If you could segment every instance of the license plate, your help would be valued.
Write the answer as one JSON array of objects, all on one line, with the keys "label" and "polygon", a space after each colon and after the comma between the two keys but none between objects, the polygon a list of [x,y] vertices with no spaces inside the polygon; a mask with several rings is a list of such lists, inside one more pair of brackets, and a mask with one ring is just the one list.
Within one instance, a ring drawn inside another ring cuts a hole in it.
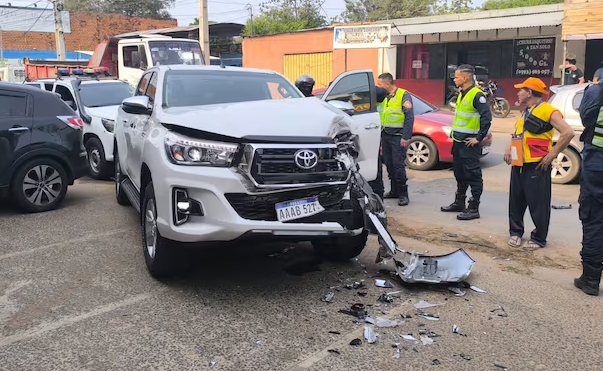
[{"label": "license plate", "polygon": [[313,197],[302,199],[278,203],[275,206],[278,221],[283,222],[299,219],[315,215],[325,210],[319,202],[318,197]]},{"label": "license plate", "polygon": [[483,146],[482,149],[482,154],[484,154],[484,155],[489,153],[490,151],[490,146]]}]

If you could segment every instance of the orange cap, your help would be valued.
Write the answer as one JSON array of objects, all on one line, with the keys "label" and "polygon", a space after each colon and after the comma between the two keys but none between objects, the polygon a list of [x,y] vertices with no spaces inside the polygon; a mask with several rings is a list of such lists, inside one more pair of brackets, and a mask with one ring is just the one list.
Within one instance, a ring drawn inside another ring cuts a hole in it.
[{"label": "orange cap", "polygon": [[548,91],[546,85],[541,79],[532,77],[528,77],[523,83],[519,84],[515,84],[514,87],[518,89],[525,88],[544,94],[548,94]]}]

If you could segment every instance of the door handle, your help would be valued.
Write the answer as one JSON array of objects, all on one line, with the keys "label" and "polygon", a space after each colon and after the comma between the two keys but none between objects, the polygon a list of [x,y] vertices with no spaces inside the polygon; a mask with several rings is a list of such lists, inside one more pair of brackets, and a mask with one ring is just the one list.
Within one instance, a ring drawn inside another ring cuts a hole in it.
[{"label": "door handle", "polygon": [[10,132],[20,132],[29,131],[30,129],[26,127],[13,127],[7,130]]},{"label": "door handle", "polygon": [[370,124],[365,126],[365,129],[368,130],[378,129],[380,126],[376,124]]}]

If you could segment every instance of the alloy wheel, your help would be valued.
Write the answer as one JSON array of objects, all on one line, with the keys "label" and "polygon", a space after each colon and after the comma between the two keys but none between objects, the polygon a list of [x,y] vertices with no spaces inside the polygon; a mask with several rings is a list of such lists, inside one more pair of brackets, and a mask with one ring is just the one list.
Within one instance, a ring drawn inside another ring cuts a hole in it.
[{"label": "alloy wheel", "polygon": [[569,157],[562,152],[558,155],[556,159],[553,160],[552,165],[552,172],[551,174],[552,178],[563,178],[569,175],[572,167],[572,163]]},{"label": "alloy wheel", "polygon": [[429,159],[430,155],[430,151],[427,145],[420,141],[416,141],[409,144],[407,152],[407,157],[409,161],[413,164],[417,166],[421,166],[425,164]]},{"label": "alloy wheel", "polygon": [[157,238],[158,233],[157,232],[156,209],[153,199],[147,201],[146,205],[145,214],[145,241],[147,252],[150,258],[154,260],[156,250]]},{"label": "alloy wheel", "polygon": [[25,175],[22,186],[23,193],[28,201],[35,205],[40,206],[47,205],[55,201],[60,194],[63,186],[63,181],[59,172],[54,168],[48,165],[37,165],[30,169]]}]

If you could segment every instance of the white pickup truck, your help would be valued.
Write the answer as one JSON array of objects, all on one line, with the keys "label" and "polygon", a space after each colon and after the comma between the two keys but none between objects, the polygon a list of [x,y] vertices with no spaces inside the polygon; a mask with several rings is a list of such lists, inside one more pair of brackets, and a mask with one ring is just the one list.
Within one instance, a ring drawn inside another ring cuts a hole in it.
[{"label": "white pickup truck", "polygon": [[[329,135],[331,128],[345,121],[359,137],[358,169],[367,181],[375,180],[377,173],[380,136],[380,125],[372,70],[351,71],[338,76],[321,98],[307,98],[283,76],[274,72],[254,69],[180,65],[154,67],[145,72],[133,97],[125,99],[119,108],[115,126],[115,180],[117,203],[132,206],[141,214],[144,258],[151,275],[159,279],[170,275],[179,264],[189,262],[178,245],[191,243],[198,247],[208,243],[257,239],[264,240],[311,241],[317,253],[328,259],[345,260],[357,256],[365,248],[368,232],[364,227],[364,215],[354,194],[350,195],[350,171],[337,156],[337,147]],[[356,113],[350,100],[363,110]],[[333,96],[346,101],[331,100]]]}]

